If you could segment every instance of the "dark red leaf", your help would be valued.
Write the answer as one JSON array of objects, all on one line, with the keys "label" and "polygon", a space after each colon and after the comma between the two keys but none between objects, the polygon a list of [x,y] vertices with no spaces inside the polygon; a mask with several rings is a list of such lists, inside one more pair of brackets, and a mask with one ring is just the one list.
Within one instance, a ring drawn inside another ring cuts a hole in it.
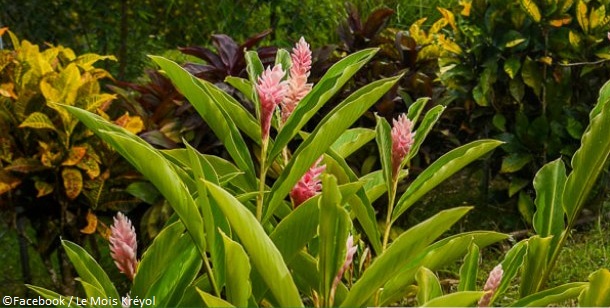
[{"label": "dark red leaf", "polygon": [[182,53],[194,56],[204,60],[209,63],[209,64],[218,68],[224,68],[225,66],[219,56],[210,50],[204,47],[196,46],[190,46],[188,47],[180,47],[178,48]]},{"label": "dark red leaf", "polygon": [[362,35],[367,38],[371,39],[377,35],[386,26],[388,22],[390,17],[394,14],[394,10],[387,8],[379,8],[370,14],[366,21],[366,22],[362,30]]},{"label": "dark red leaf", "polygon": [[246,41],[240,46],[239,51],[241,51],[244,49],[249,49],[253,46],[255,45],[267,36],[272,32],[272,29],[267,29],[246,39]]},{"label": "dark red leaf", "polygon": [[230,37],[224,34],[216,34],[212,36],[213,43],[217,50],[220,57],[226,68],[228,68],[227,72],[231,72],[233,68],[237,59],[237,55],[239,50],[239,47],[235,41]]}]

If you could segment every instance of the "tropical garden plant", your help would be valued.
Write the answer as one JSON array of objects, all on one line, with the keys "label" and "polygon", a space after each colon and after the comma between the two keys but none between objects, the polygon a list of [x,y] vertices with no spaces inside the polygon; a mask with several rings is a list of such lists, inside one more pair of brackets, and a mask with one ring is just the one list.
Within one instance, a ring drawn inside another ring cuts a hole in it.
[{"label": "tropical garden plant", "polygon": [[[246,306],[266,305],[299,306],[305,305],[338,306],[384,305],[400,301],[416,281],[420,281],[420,305],[474,304],[484,295],[484,291],[464,291],[431,298],[422,283],[432,271],[465,256],[471,243],[481,247],[506,239],[506,235],[489,231],[472,231],[436,240],[472,208],[460,207],[444,210],[395,237],[387,232],[393,223],[427,192],[469,163],[488,153],[502,143],[494,140],[476,141],[448,152],[417,176],[401,196],[397,191],[397,183],[408,177],[408,166],[444,109],[441,105],[424,112],[427,99],[418,99],[409,106],[408,113],[396,119],[392,129],[386,119],[378,118],[376,130],[349,127],[399,81],[400,75],[374,81],[353,92],[318,123],[313,131],[301,130],[315,114],[378,50],[366,49],[348,56],[337,63],[314,85],[307,84],[311,61],[308,44],[302,39],[291,52],[278,50],[274,67],[264,68],[255,52],[245,52],[249,79],[230,77],[226,79],[257,106],[253,115],[230,96],[212,84],[193,76],[178,64],[160,57],[151,57],[193,105],[224,145],[232,160],[200,153],[190,146],[185,149],[158,150],[127,130],[81,108],[63,105],[66,110],[119,152],[158,189],[176,212],[138,262],[131,229],[122,214],[117,217],[111,242],[113,254],[120,269],[131,277],[134,268],[133,283],[129,293],[131,299],[155,299],[158,305],[179,306]],[[68,241],[62,242],[78,273],[87,297],[115,298],[119,307],[119,293],[107,275],[85,249]],[[382,169],[357,177],[344,159],[373,138],[378,143]],[[372,203],[386,193],[389,201],[384,223],[378,224]],[[62,298],[60,294],[34,286],[29,287],[47,298]],[[246,146],[245,137],[255,144],[251,150]]]},{"label": "tropical garden plant", "polygon": [[[59,236],[82,244],[88,234],[106,231],[101,224],[97,224],[96,212],[101,211],[129,210],[138,202],[125,192],[125,188],[135,174],[119,155],[97,138],[59,104],[74,106],[105,116],[115,96],[101,91],[100,80],[110,77],[106,70],[94,66],[103,60],[113,60],[115,57],[92,54],[76,55],[71,49],[60,46],[50,46],[43,50],[26,40],[20,41],[6,28],[2,28],[0,35],[8,34],[12,48],[0,49],[0,204],[5,214],[13,218],[23,241],[26,237],[25,230],[30,224],[37,234],[36,249],[57,285],[70,286],[72,282],[69,267],[59,253],[59,264],[65,265],[58,276],[53,270],[52,253],[60,246]],[[141,120],[123,113],[115,122],[136,134],[141,128]],[[27,244],[20,250],[22,262],[30,262]],[[27,278],[30,273],[23,273]]]}]

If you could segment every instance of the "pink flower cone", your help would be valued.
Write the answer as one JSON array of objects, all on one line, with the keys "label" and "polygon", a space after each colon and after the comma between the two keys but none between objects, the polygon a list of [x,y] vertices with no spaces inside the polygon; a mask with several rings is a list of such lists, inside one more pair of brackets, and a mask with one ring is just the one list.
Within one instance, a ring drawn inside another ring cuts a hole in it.
[{"label": "pink flower cone", "polygon": [[336,275],[331,288],[330,299],[330,303],[334,302],[334,296],[338,285],[342,278],[344,273],[349,267],[353,261],[353,257],[357,249],[357,245],[354,245],[353,240],[353,236],[350,234],[346,242],[346,248],[347,248],[345,260],[343,265]]},{"label": "pink flower cone", "polygon": [[483,291],[486,292],[483,297],[478,301],[478,307],[488,307],[492,298],[499,286],[502,279],[503,273],[502,265],[500,263],[491,271],[484,287]]},{"label": "pink flower cone", "polygon": [[295,208],[310,198],[314,196],[321,191],[322,187],[321,183],[320,176],[324,171],[326,167],[325,165],[319,165],[322,160],[321,156],[314,164],[303,176],[297,183],[292,190],[290,194]]},{"label": "pink flower cone", "polygon": [[135,230],[130,220],[126,216],[119,212],[114,219],[114,223],[111,227],[110,246],[111,256],[114,260],[116,265],[122,274],[123,272],[132,281],[134,277],[137,269],[138,262],[136,256],[137,252],[137,243]]},{"label": "pink flower cone", "polygon": [[414,138],[414,134],[412,131],[413,126],[411,121],[405,116],[407,115],[401,114],[397,120],[395,118],[393,121],[393,126],[391,131],[392,143],[392,160],[393,176],[396,177],[400,169],[402,163],[408,154],[413,144]]},{"label": "pink flower cone", "polygon": [[290,69],[290,78],[288,82],[288,92],[282,104],[281,117],[283,123],[285,123],[296,107],[299,102],[312,90],[312,83],[307,84],[307,79],[310,73],[312,59],[309,45],[302,36],[299,41],[292,50],[291,57],[292,65]]},{"label": "pink flower cone", "polygon": [[261,105],[261,131],[262,139],[266,140],[269,135],[271,120],[272,115],[276,108],[283,100],[286,94],[287,90],[286,82],[281,79],[286,75],[280,64],[279,64],[272,68],[274,69],[268,68],[259,76],[256,88]]}]

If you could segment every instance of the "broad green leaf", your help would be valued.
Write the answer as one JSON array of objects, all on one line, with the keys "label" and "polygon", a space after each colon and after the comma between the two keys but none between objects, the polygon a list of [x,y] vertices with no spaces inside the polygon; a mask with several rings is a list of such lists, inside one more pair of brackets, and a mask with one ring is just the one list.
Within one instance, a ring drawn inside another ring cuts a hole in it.
[{"label": "broad green leaf", "polygon": [[416,125],[423,110],[425,106],[430,99],[431,98],[424,97],[420,97],[422,98],[419,98],[409,106],[408,107],[407,117],[412,123],[414,127]]},{"label": "broad green leaf", "polygon": [[422,172],[411,184],[399,200],[393,213],[392,218],[393,222],[412,205],[428,192],[468,164],[484,155],[503,143],[495,140],[479,140],[457,148],[447,153],[438,159]]},{"label": "broad green leaf", "polygon": [[[104,270],[100,266],[86,250],[74,243],[62,239],[62,245],[64,248],[69,259],[76,270],[81,280],[89,284],[102,291],[105,297],[119,299],[119,295],[115,287]],[[114,305],[114,307],[120,308],[121,306],[119,302],[118,305]]]},{"label": "broad green leaf", "polygon": [[214,92],[219,95],[212,94],[205,88],[210,88],[214,86],[204,87],[204,82],[200,81],[189,73],[183,68],[174,62],[161,57],[150,56],[165,72],[177,88],[182,92],[195,108],[216,135],[222,142],[229,153],[235,162],[246,174],[251,182],[250,184],[254,189],[256,181],[255,169],[246,144],[238,130],[236,125],[226,109],[219,100],[224,96],[218,92]]},{"label": "broad green leaf", "polygon": [[197,288],[196,290],[197,290],[206,306],[207,307],[235,307],[230,303],[221,298],[215,296],[208,293]]},{"label": "broad green leaf", "polygon": [[[290,53],[284,49],[278,49],[276,55],[275,61],[275,65],[280,65],[281,63],[282,70],[288,73],[292,65],[291,60]],[[286,78],[288,77],[287,75]]]},{"label": "broad green leaf", "polygon": [[589,120],[591,120],[604,110],[606,110],[608,102],[610,102],[610,82],[606,82],[601,88],[599,92],[599,96],[596,104],[591,111],[589,116]]},{"label": "broad green leaf", "polygon": [[336,178],[330,175],[324,174],[322,177],[322,196],[319,200],[319,242],[320,240],[318,270],[321,275],[319,285],[319,293],[321,297],[323,306],[332,306],[331,295],[331,288],[335,277],[341,268],[344,262],[346,253],[346,243],[351,227],[351,221],[349,215],[342,206],[340,191],[337,186]]},{"label": "broad green leaf", "polygon": [[591,274],[588,276],[589,283],[579,297],[579,306],[584,307],[606,307],[610,306],[610,271],[604,268],[603,268]]},{"label": "broad green leaf", "polygon": [[[79,308],[82,306],[76,305],[76,301],[82,302],[82,299],[70,296],[66,297],[55,292],[41,287],[26,284],[25,286],[30,289],[34,291],[44,298],[52,301],[55,307],[61,308],[59,307],[69,308],[74,307]],[[20,303],[14,303],[14,306],[18,306]]]},{"label": "broad green leaf", "polygon": [[407,159],[403,162],[403,166],[409,162],[414,156],[418,154],[419,150],[425,139],[444,111],[445,107],[438,105],[429,110],[425,115],[421,123],[418,127],[415,134],[413,144],[408,155]]},{"label": "broad green leaf", "polygon": [[376,116],[376,120],[377,122],[375,132],[376,130],[376,143],[377,143],[384,181],[386,185],[386,190],[388,193],[388,197],[394,194],[393,175],[393,167],[392,156],[393,142],[391,134],[391,129],[389,124],[383,117]]},{"label": "broad green leaf", "polygon": [[431,300],[443,295],[442,289],[439,281],[437,276],[430,270],[425,267],[421,267],[414,277],[416,281],[418,286],[418,291],[416,296],[417,300],[419,306],[423,306]]},{"label": "broad green leaf", "polygon": [[543,278],[548,268],[549,253],[551,252],[551,245],[552,237],[547,237],[543,238],[537,235],[529,238],[527,246],[527,251],[524,258],[524,262],[521,277],[527,277],[522,279],[519,292],[521,297],[524,297],[538,292],[544,283]]},{"label": "broad green leaf", "polygon": [[532,88],[536,96],[540,97],[543,82],[541,70],[539,65],[528,56],[524,61],[521,68],[521,76],[524,83],[531,88]]},{"label": "broad green leaf", "polygon": [[127,186],[125,190],[126,192],[148,204],[152,205],[156,203],[161,197],[159,191],[149,182],[141,181],[133,182]]},{"label": "broad green leaf", "polygon": [[500,172],[503,173],[512,173],[516,172],[520,170],[534,159],[531,154],[519,153],[512,153],[507,156],[503,158],[501,167]]},{"label": "broad green leaf", "polygon": [[373,262],[362,275],[358,281],[354,284],[349,292],[347,297],[341,305],[343,307],[351,307],[363,305],[388,281],[393,278],[396,270],[410,263],[415,258],[436,238],[447,230],[470,210],[470,207],[458,207],[456,208],[442,211],[425,221],[411,228],[403,233],[378,257]]},{"label": "broad green leaf", "polygon": [[533,0],[520,0],[519,2],[524,11],[528,14],[529,17],[537,23],[541,22],[541,14],[540,10]]},{"label": "broad green leaf", "polygon": [[[554,287],[522,298],[512,303],[510,307],[547,307],[553,304],[561,304],[569,300],[577,298],[587,286],[587,283],[583,282],[573,282]],[[579,301],[579,306],[591,307],[595,306],[586,305]]]},{"label": "broad green leaf", "polygon": [[124,129],[108,122],[100,117],[84,110],[68,106],[63,106],[98,136],[108,143],[150,181],[168,201],[181,219],[192,237],[201,254],[205,254],[205,239],[203,235],[203,221],[195,203],[178,169],[175,169],[173,164],[166,160],[161,153],[143,140]]},{"label": "broad green leaf", "polygon": [[457,291],[476,291],[476,286],[479,263],[479,248],[474,242],[469,245],[467,256],[465,256],[464,261],[460,269],[460,278]]},{"label": "broad green leaf", "polygon": [[[148,298],[154,296],[159,300],[158,304],[175,305],[179,302],[169,298],[173,295],[180,298],[184,290],[192,281],[201,266],[201,259],[198,253],[191,237],[185,232],[185,228],[182,222],[178,221],[166,227],[156,236],[153,242],[144,253],[138,266],[138,271],[134,278],[133,285],[131,289],[131,297]],[[191,272],[185,272],[184,269],[191,269]]]},{"label": "broad green leaf", "polygon": [[19,128],[25,128],[25,127],[37,129],[48,129],[56,131],[56,127],[48,117],[46,114],[39,112],[32,112],[19,126]]},{"label": "broad green leaf", "polygon": [[457,292],[438,297],[426,303],[423,307],[467,307],[472,306],[483,296],[485,292],[481,291],[460,291],[462,292]]},{"label": "broad green leaf", "polygon": [[[246,69],[248,73],[249,79],[250,82],[253,86],[257,84],[258,78],[262,73],[264,69],[263,65],[256,51],[246,51],[245,56],[245,60],[247,65]],[[256,118],[260,118],[260,103],[258,99],[258,96],[253,94],[252,97],[252,102],[255,106]]]},{"label": "broad green leaf", "polygon": [[504,64],[504,70],[512,80],[514,78],[520,70],[521,64],[520,58],[516,56],[513,56],[506,60]]},{"label": "broad green leaf", "polygon": [[195,79],[208,94],[212,98],[216,101],[217,105],[225,111],[226,115],[234,122],[236,126],[255,142],[259,144],[261,140],[261,132],[260,125],[256,119],[237,101],[234,98],[211,83],[202,79]]},{"label": "broad green leaf", "polygon": [[493,306],[494,301],[499,297],[503,296],[504,292],[513,284],[513,278],[521,271],[524,261],[527,250],[528,240],[524,240],[514,245],[505,255],[504,259],[501,263],[503,271],[503,275],[500,283],[489,304]]},{"label": "broad green leaf", "polygon": [[238,243],[232,240],[223,233],[221,233],[225,249],[226,264],[231,266],[226,266],[226,295],[229,302],[238,307],[244,307],[248,306],[248,300],[251,295],[252,287],[250,281],[250,271],[251,269],[249,259],[242,246]]},{"label": "broad green leaf", "polygon": [[592,110],[590,123],[582,137],[581,146],[574,154],[572,160],[572,171],[569,175],[566,184],[563,195],[563,207],[568,219],[568,226],[572,225],[583,206],[590,192],[607,163],[610,158],[610,138],[607,138],[607,133],[610,126],[610,112],[608,109],[608,100],[610,100],[610,88],[604,85],[597,104],[604,106],[600,108],[596,107]]},{"label": "broad green leaf", "polygon": [[491,244],[507,239],[508,235],[494,232],[476,231],[458,234],[438,241],[428,247],[411,262],[400,270],[384,285],[383,290],[380,296],[380,306],[387,306],[402,299],[403,295],[403,290],[415,281],[415,275],[420,266],[424,266],[432,270],[437,270],[452,263],[456,260],[463,257],[468,251],[469,245],[473,243],[480,247],[485,247]]},{"label": "broad green leaf", "polygon": [[249,80],[238,77],[232,76],[228,76],[225,78],[225,82],[237,89],[240,92],[251,102],[254,103],[256,102],[256,95],[255,89],[253,85]]},{"label": "broad green leaf", "polygon": [[564,214],[562,204],[563,193],[567,177],[564,165],[562,159],[558,159],[545,165],[539,170],[534,179],[533,184],[536,191],[536,195],[535,204],[537,209],[533,217],[533,226],[536,233],[542,237],[554,236],[556,242],[564,229]]},{"label": "broad green leaf", "polygon": [[275,143],[270,151],[268,161],[273,161],[300,130],[334,94],[338,92],[345,83],[372,58],[378,49],[366,49],[347,56],[332,66],[321,79],[305,97],[301,100],[276,137]]},{"label": "broad green leaf", "polygon": [[254,267],[262,275],[263,279],[280,305],[294,307],[303,305],[298,292],[291,275],[281,255],[256,218],[251,212],[228,192],[212,183],[205,181],[210,197],[214,199],[228,220],[234,233],[239,237],[241,243],[248,254]]},{"label": "broad green leaf", "polygon": [[[364,188],[360,188],[348,201],[351,206],[351,209],[362,228],[370,243],[376,253],[380,254],[382,249],[379,230],[377,224],[375,213],[375,210],[367,196],[367,194]],[[327,151],[328,156],[340,165],[344,172],[350,182],[359,182],[358,178],[346,161],[331,149]]]},{"label": "broad green leaf", "polygon": [[[266,222],[273,214],[275,210],[302,176],[310,167],[356,120],[400,79],[401,75],[376,81],[375,81],[361,88],[353,93],[328,114],[319,124],[311,134],[301,144],[294,153],[291,159],[271,189],[269,196],[265,201],[267,206],[265,207],[263,221]],[[286,127],[289,125],[290,121],[303,105],[303,100],[301,102],[291,117],[286,123]],[[275,145],[280,144],[277,140]]]},{"label": "broad green leaf", "polygon": [[342,157],[345,158],[352,154],[363,146],[370,141],[375,138],[375,131],[365,128],[354,128],[346,131],[335,141],[331,147],[338,154]]}]

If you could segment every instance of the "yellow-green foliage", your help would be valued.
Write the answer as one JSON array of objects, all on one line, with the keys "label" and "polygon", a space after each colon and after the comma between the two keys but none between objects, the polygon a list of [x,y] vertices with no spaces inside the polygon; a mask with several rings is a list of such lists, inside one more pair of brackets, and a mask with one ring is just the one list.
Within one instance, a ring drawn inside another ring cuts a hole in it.
[{"label": "yellow-green foliage", "polygon": [[[2,28],[0,34],[8,33],[12,41],[13,49],[0,50],[0,197],[20,189],[39,198],[52,194],[57,201],[72,201],[82,195],[86,196],[89,204],[94,208],[98,205],[104,182],[109,177],[103,158],[109,150],[64,109],[61,105],[76,106],[102,115],[116,95],[101,93],[100,79],[111,77],[107,71],[94,66],[99,60],[115,60],[114,56],[102,56],[94,54],[86,54],[78,56],[70,49],[62,46],[49,46],[43,49],[25,40],[19,42],[15,35]],[[121,122],[127,125],[130,121],[129,117]],[[35,191],[27,190],[33,185]]]}]

